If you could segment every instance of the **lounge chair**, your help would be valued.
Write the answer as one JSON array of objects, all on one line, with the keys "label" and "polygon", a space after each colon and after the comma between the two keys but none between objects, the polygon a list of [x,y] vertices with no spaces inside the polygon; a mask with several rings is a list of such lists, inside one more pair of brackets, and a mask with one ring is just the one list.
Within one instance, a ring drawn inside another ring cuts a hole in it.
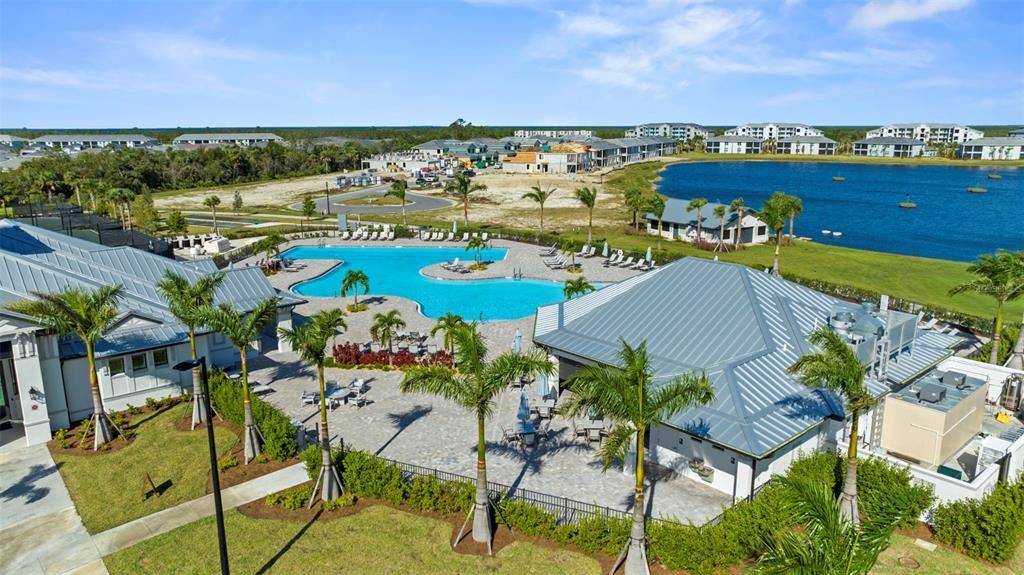
[{"label": "lounge chair", "polygon": [[919,326],[921,330],[927,330],[933,328],[937,324],[939,320],[933,316],[929,321],[924,323]]},{"label": "lounge chair", "polygon": [[610,258],[605,261],[605,266],[617,265],[621,261],[623,256],[619,253],[614,253]]},{"label": "lounge chair", "polygon": [[642,258],[637,262],[631,266],[630,265],[630,269],[641,269],[645,267],[646,267],[646,260]]},{"label": "lounge chair", "polygon": [[462,237],[461,241],[466,242],[468,242],[470,235],[468,232],[464,232]]},{"label": "lounge chair", "polygon": [[395,232],[393,231],[389,231],[387,236],[387,240],[390,241],[394,241],[395,237]]},{"label": "lounge chair", "polygon": [[472,234],[471,232],[471,237],[474,238],[475,238],[479,237],[479,233],[475,232],[473,232]]},{"label": "lounge chair", "polygon": [[315,391],[303,391],[301,394],[301,400],[303,405],[314,404],[319,401],[319,393]]},{"label": "lounge chair", "polygon": [[486,232],[485,232],[481,234],[481,237],[482,241],[487,242],[489,238],[489,234]]},{"label": "lounge chair", "polygon": [[339,239],[344,240],[348,240],[349,238],[349,233],[347,230],[343,232],[342,233],[339,237]]},{"label": "lounge chair", "polygon": [[548,248],[544,249],[540,251],[540,257],[549,257],[555,255],[558,251],[557,244],[553,244]]},{"label": "lounge chair", "polygon": [[371,232],[368,238],[369,241],[376,241],[378,237],[378,232]]},{"label": "lounge chair", "polygon": [[450,241],[454,241],[455,237],[455,236],[454,232],[449,232],[447,236],[447,241],[452,242]]},{"label": "lounge chair", "polygon": [[574,252],[574,256],[577,257],[585,257],[589,250],[589,246],[588,245],[584,245],[579,252]]},{"label": "lounge chair", "polygon": [[634,261],[634,257],[630,255],[626,260],[616,264],[619,267],[626,268],[632,265]]}]

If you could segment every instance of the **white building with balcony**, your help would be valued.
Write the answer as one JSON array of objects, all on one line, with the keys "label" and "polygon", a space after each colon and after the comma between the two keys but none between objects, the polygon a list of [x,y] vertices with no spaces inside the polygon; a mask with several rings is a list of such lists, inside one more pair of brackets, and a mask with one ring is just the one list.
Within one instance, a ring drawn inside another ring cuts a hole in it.
[{"label": "white building with balcony", "polygon": [[1024,137],[987,137],[971,140],[958,146],[958,156],[967,160],[1017,160],[1024,159]]},{"label": "white building with balcony", "polygon": [[705,152],[711,154],[758,154],[762,153],[763,139],[756,136],[726,135],[708,138],[705,143]]},{"label": "white building with balcony", "polygon": [[962,143],[983,137],[984,133],[980,130],[957,124],[931,123],[906,123],[886,125],[867,132],[866,138],[906,138],[913,139],[928,143]]},{"label": "white building with balcony", "polygon": [[823,132],[816,128],[802,124],[792,123],[756,123],[740,125],[725,131],[726,136],[745,136],[758,138],[763,141],[771,139],[777,141],[783,138],[813,136],[824,136]]},{"label": "white building with balcony", "polygon": [[835,140],[822,136],[795,136],[780,138],[776,144],[776,154],[801,155],[835,155],[837,151],[837,144]]},{"label": "white building with balcony", "polygon": [[625,138],[648,137],[657,137],[670,138],[679,141],[687,142],[696,136],[706,140],[713,136],[713,132],[709,129],[703,126],[691,123],[650,123],[636,126],[637,127],[625,131]]}]

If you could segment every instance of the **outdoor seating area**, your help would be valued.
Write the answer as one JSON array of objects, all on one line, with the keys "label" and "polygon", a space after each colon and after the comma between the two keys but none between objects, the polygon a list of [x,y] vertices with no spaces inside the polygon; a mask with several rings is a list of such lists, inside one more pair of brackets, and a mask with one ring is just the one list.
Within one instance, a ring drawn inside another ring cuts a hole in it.
[{"label": "outdoor seating area", "polygon": [[388,225],[382,225],[379,229],[362,226],[351,232],[347,230],[342,232],[337,238],[343,241],[394,241],[396,237],[395,231]]},{"label": "outdoor seating area", "polygon": [[623,250],[618,250],[613,254],[605,259],[602,265],[605,267],[616,267],[641,271],[648,271],[656,268],[656,263],[652,258],[651,251],[649,247],[646,256],[635,261],[634,256],[625,256]]},{"label": "outdoor seating area", "polygon": [[471,238],[479,238],[485,243],[489,241],[489,234],[486,232],[481,233],[477,232],[463,232],[460,234],[454,225],[452,231],[447,232],[427,229],[421,230],[418,239],[427,242],[469,242]]},{"label": "outdoor seating area", "polygon": [[[366,380],[361,378],[356,378],[346,385],[341,385],[337,380],[329,380],[325,382],[326,391],[325,398],[329,409],[333,410],[342,405],[359,408],[369,404],[365,394],[370,390]],[[302,405],[316,405],[320,403],[319,391],[302,390],[300,397]]]}]

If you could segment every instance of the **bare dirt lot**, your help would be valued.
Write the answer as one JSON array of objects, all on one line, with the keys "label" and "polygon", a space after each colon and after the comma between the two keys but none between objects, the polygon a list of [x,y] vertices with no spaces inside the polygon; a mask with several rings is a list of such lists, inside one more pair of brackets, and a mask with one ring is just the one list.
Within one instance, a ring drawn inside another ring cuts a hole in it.
[{"label": "bare dirt lot", "polygon": [[283,208],[290,204],[300,200],[306,195],[312,193],[323,193],[325,184],[329,184],[333,190],[336,177],[343,173],[334,173],[258,183],[227,186],[194,190],[185,190],[162,194],[154,198],[155,208],[163,210],[174,208],[185,209],[202,209],[203,200],[208,196],[215,195],[221,198],[222,206],[230,206],[234,192],[242,193],[244,207]]}]

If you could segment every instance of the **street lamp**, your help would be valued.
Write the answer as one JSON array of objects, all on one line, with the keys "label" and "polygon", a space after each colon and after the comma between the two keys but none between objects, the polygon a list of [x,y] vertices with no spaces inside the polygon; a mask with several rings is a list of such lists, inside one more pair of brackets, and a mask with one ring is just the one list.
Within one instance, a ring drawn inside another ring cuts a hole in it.
[{"label": "street lamp", "polygon": [[224,522],[217,457],[212,418],[212,410],[210,404],[210,394],[208,386],[208,376],[206,360],[204,356],[193,360],[183,361],[175,365],[174,369],[181,372],[190,371],[197,367],[201,368],[200,386],[202,391],[205,410],[207,414],[206,419],[213,490],[217,526],[221,571],[222,575],[229,575],[229,569]]}]

